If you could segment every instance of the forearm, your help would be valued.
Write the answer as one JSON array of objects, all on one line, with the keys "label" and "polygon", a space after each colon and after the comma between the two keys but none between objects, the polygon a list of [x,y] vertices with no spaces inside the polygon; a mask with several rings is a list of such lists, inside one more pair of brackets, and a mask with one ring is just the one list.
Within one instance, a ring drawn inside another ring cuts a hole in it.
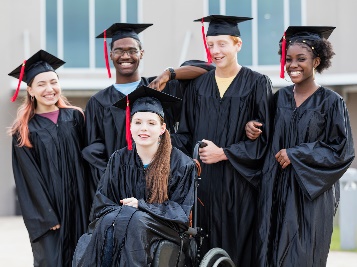
[{"label": "forearm", "polygon": [[[190,66],[183,66],[175,69],[176,77],[177,80],[193,79],[198,77],[201,75],[206,73],[207,71],[207,70],[200,67]],[[168,77],[170,77],[170,73],[167,69],[165,72],[168,72]]]}]

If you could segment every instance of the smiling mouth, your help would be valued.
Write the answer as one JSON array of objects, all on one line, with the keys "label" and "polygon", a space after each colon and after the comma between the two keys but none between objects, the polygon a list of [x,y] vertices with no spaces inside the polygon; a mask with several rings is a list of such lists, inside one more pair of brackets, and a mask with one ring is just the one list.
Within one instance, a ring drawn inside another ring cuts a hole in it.
[{"label": "smiling mouth", "polygon": [[130,62],[122,62],[120,63],[118,64],[125,67],[126,66],[131,66],[134,64]]},{"label": "smiling mouth", "polygon": [[301,72],[299,71],[291,71],[290,74],[292,76],[297,76],[301,74]]},{"label": "smiling mouth", "polygon": [[49,95],[48,95],[42,96],[47,99],[51,99],[55,97],[55,94],[51,94]]}]

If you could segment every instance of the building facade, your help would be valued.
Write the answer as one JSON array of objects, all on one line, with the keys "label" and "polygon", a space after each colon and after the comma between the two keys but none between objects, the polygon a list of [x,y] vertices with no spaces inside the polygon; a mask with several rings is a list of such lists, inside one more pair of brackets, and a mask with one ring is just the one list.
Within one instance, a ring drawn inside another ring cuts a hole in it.
[{"label": "building facade", "polygon": [[[270,77],[276,90],[291,83],[279,78],[279,69],[278,42],[288,25],[324,25],[337,27],[330,38],[336,53],[330,69],[316,78],[319,83],[336,91],[344,97],[348,107],[354,136],[357,136],[357,66],[354,61],[355,54],[350,52],[351,44],[357,43],[357,36],[350,33],[357,21],[354,11],[357,7],[357,2],[353,0],[316,0],[312,1],[302,0],[127,0],[78,0],[74,1],[64,0],[3,0],[0,14],[2,22],[0,26],[2,37],[1,48],[0,81],[2,88],[0,92],[0,158],[1,162],[0,185],[0,216],[16,214],[16,195],[11,163],[11,137],[6,134],[7,129],[15,118],[17,109],[26,91],[26,84],[22,82],[20,96],[14,104],[10,99],[19,82],[7,74],[39,49],[44,49],[64,60],[66,64],[58,70],[63,91],[72,104],[84,107],[90,96],[113,83],[115,78],[108,79],[104,61],[103,48],[103,39],[95,39],[96,36],[115,22],[150,23],[155,25],[142,32],[141,37],[145,52],[141,67],[142,76],[151,76],[159,74],[168,66],[177,67],[186,59],[205,59],[201,30],[201,24],[192,20],[211,14],[219,14],[254,17],[252,21],[244,22],[239,25],[244,46],[238,57],[239,63],[265,74]],[[351,167],[357,167],[356,161]]]}]

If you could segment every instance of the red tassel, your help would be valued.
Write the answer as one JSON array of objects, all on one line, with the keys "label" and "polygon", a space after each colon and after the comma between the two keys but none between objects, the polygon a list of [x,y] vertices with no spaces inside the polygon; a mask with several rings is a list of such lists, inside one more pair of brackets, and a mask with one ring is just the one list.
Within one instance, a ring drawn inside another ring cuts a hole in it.
[{"label": "red tassel", "polygon": [[130,113],[129,100],[127,95],[127,99],[126,116],[126,139],[128,146],[128,150],[132,150],[132,141],[130,127]]},{"label": "red tassel", "polygon": [[206,52],[207,58],[208,63],[212,63],[212,60],[210,52],[207,45],[205,33],[204,24],[203,17],[202,20],[202,28],[201,26],[202,32],[202,36]]},{"label": "red tassel", "polygon": [[19,79],[18,85],[16,90],[12,98],[11,99],[11,100],[13,103],[16,99],[18,95],[20,89],[20,85],[22,81],[24,74],[25,67],[26,61],[25,59],[24,61],[21,68]]},{"label": "red tassel", "polygon": [[111,78],[111,73],[109,65],[108,54],[107,46],[106,35],[106,30],[104,30],[104,48],[105,62],[108,73],[108,77]]},{"label": "red tassel", "polygon": [[281,67],[280,72],[280,78],[283,78],[284,79],[285,68],[286,54],[286,36],[284,31],[284,33],[282,43],[281,54],[281,58],[280,63]]}]

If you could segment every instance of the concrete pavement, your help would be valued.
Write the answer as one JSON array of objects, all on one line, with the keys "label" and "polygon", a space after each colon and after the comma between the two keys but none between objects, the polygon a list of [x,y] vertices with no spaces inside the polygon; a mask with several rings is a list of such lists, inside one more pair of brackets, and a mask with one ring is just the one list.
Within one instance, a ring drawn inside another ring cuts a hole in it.
[{"label": "concrete pavement", "polygon": [[[25,227],[21,216],[15,216],[11,217],[0,217],[0,266],[13,267],[28,267],[33,266],[32,254],[27,231]],[[328,267],[357,267],[357,253],[349,252],[330,251],[327,266]]]}]

